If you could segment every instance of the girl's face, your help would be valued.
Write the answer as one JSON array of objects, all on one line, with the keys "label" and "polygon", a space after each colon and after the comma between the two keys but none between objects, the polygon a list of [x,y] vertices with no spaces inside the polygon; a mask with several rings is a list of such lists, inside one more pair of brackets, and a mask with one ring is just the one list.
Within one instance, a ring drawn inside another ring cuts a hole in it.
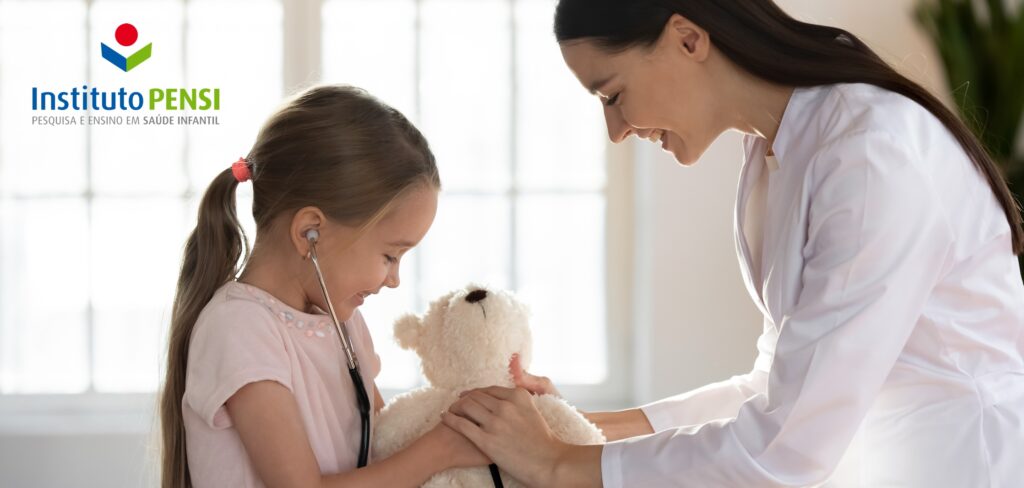
[{"label": "girl's face", "polygon": [[[317,248],[322,270],[339,320],[348,320],[357,308],[371,295],[378,293],[382,287],[398,288],[400,281],[400,267],[402,257],[422,240],[432,224],[436,213],[438,198],[437,190],[423,184],[402,196],[382,219],[358,236],[358,229],[331,222],[321,226]],[[314,274],[310,272],[314,280],[305,287],[308,300],[322,309],[327,310]]]},{"label": "girl's face", "polygon": [[587,90],[599,97],[603,105],[609,136],[612,142],[618,143],[632,135],[658,143],[682,165],[692,165],[727,127],[718,117],[714,101],[718,100],[713,71],[709,66],[710,42],[705,32],[679,15],[675,15],[669,20],[661,37],[653,47],[634,47],[620,53],[610,54],[589,40],[566,41],[560,45],[564,61]]}]

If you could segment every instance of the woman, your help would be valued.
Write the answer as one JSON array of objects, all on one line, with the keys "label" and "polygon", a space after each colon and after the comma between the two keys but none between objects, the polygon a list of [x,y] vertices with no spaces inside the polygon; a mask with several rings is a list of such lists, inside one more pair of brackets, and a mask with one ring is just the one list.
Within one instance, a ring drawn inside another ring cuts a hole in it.
[{"label": "woman", "polygon": [[[610,137],[616,143],[632,135],[658,142],[683,165],[693,164],[717,136],[729,129],[745,132],[745,156],[736,209],[736,243],[745,282],[765,321],[752,372],[633,410],[589,415],[613,442],[596,446],[569,446],[554,439],[524,389],[487,388],[468,393],[444,415],[445,423],[466,436],[496,463],[531,486],[812,486],[830,481],[836,486],[966,487],[1019,485],[1024,436],[1024,293],[1015,256],[1024,248],[1019,210],[990,156],[960,121],[925,90],[895,72],[858,39],[844,30],[795,21],[768,0],[561,0],[556,11],[555,31],[565,62],[585,87],[602,99]],[[554,392],[548,381],[518,372],[518,385],[535,392]],[[853,478],[842,482],[832,474],[853,462]]]}]

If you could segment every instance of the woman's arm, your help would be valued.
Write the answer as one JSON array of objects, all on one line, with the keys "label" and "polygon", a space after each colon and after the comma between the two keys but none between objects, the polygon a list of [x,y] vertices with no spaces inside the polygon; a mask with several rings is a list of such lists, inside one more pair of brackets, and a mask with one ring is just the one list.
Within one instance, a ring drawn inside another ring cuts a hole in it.
[{"label": "woman's arm", "polygon": [[260,381],[243,386],[226,402],[226,406],[254,468],[267,487],[337,487],[420,486],[437,472],[453,467],[486,465],[490,462],[464,437],[441,424],[398,453],[360,469],[333,475],[322,475],[309,442],[293,394],[284,386],[274,381]]},{"label": "woman's arm", "polygon": [[653,434],[654,430],[643,411],[639,408],[608,412],[594,412],[590,413],[582,412],[583,416],[600,428],[609,442],[642,435]]},{"label": "woman's arm", "polygon": [[[587,419],[601,429],[608,441],[618,440],[630,437],[654,433],[654,429],[646,416],[641,409],[636,408],[614,412],[601,412],[591,413],[581,412]],[[509,369],[516,387],[522,388],[533,394],[551,394],[557,396],[561,396],[549,378],[542,376],[533,375],[522,369],[518,355],[513,355],[509,365]]]}]

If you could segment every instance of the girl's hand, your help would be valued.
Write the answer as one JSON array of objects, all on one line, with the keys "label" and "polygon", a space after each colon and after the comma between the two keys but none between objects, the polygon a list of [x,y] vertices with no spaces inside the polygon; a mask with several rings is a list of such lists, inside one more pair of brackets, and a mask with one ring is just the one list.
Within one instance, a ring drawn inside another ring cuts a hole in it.
[{"label": "girl's hand", "polygon": [[535,406],[530,392],[522,388],[489,387],[466,392],[443,415],[443,422],[469,439],[497,464],[515,478],[530,486],[549,486],[554,474],[556,463],[569,446],[556,438]]},{"label": "girl's hand", "polygon": [[491,463],[490,459],[485,455],[471,442],[464,436],[443,423],[439,424],[426,434],[434,446],[447,453],[444,457],[447,468],[486,466]]},{"label": "girl's hand", "polygon": [[509,366],[509,370],[512,375],[515,386],[526,390],[533,394],[537,395],[550,394],[558,397],[562,397],[549,378],[530,374],[522,369],[518,354],[514,354],[511,359]]}]

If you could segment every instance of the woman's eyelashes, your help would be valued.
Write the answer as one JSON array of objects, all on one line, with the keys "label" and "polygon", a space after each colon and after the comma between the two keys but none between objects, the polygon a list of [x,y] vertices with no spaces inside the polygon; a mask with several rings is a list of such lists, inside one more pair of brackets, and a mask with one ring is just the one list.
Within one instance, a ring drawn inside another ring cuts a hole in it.
[{"label": "woman's eyelashes", "polygon": [[617,101],[619,97],[619,96],[618,92],[616,94],[606,99],[604,103],[607,106],[613,106]]},{"label": "woman's eyelashes", "polygon": [[387,254],[384,255],[385,258],[387,263],[392,264],[396,263],[398,260],[398,258]]}]

